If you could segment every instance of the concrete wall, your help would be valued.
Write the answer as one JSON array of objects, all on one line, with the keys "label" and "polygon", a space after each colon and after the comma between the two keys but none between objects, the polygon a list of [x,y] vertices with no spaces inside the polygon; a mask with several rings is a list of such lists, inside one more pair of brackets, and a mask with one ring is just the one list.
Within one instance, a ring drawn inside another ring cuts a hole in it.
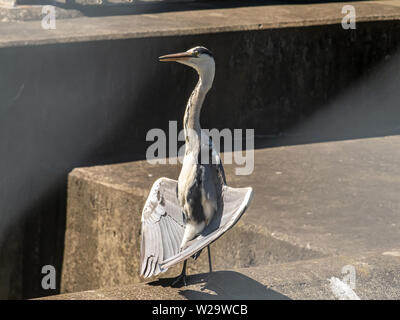
[{"label": "concrete wall", "polygon": [[256,134],[279,134],[307,117],[354,81],[361,77],[396,48],[400,42],[400,23],[395,21],[359,23],[356,31],[345,31],[338,25],[276,29],[258,31],[141,39],[98,41],[92,42],[6,48],[0,49],[0,253],[0,298],[31,297],[50,294],[40,289],[41,267],[49,263],[61,269],[65,223],[65,208],[67,174],[75,167],[132,160],[143,158],[146,146],[145,137],[147,130],[156,127],[167,129],[168,120],[178,120],[182,118],[186,101],[196,81],[195,73],[182,65],[159,63],[157,57],[162,54],[179,51],[201,43],[214,51],[217,65],[215,84],[205,103],[202,121],[203,127],[256,128]]}]

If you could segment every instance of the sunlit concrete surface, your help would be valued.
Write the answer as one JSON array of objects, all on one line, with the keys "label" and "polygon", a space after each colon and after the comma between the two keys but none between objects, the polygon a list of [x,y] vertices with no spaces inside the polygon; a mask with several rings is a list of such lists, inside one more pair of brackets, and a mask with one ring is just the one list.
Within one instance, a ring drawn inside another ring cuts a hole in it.
[{"label": "sunlit concrete surface", "polygon": [[[386,137],[268,148],[255,151],[255,171],[249,176],[238,176],[234,174],[234,165],[227,166],[227,181],[230,186],[253,186],[254,197],[251,205],[239,224],[212,247],[216,260],[216,268],[222,270],[231,267],[245,267],[263,266],[265,273],[272,268],[264,265],[295,260],[305,260],[328,255],[360,256],[370,251],[395,253],[400,242],[400,203],[398,195],[400,188],[400,168],[397,163],[400,156],[400,136]],[[63,275],[63,290],[73,292],[141,281],[139,277],[140,223],[141,210],[153,181],[159,177],[177,178],[179,165],[153,165],[141,161],[131,163],[76,169],[70,175],[69,193]],[[207,271],[206,256],[203,261],[190,262],[192,272]],[[300,269],[311,263],[300,262],[296,264]],[[373,278],[380,276],[371,269],[369,276]],[[309,298],[305,292],[302,297],[299,292],[296,298]],[[180,269],[176,267],[170,275],[178,274]],[[399,258],[392,254],[394,261],[400,262]],[[330,265],[321,268],[336,270]],[[382,260],[380,266],[384,272],[385,265]],[[286,276],[287,271],[282,268],[282,274]]]},{"label": "sunlit concrete surface", "polygon": [[[389,255],[381,251],[372,251],[357,255],[347,256],[338,256],[257,267],[216,271],[211,274],[205,273],[193,275],[188,278],[188,286],[179,288],[171,288],[170,284],[173,279],[167,278],[145,284],[130,285],[71,293],[47,297],[42,299],[73,300],[127,300],[136,299],[145,300],[149,299],[153,300],[186,299],[192,300],[233,299],[255,300],[322,299],[337,299],[348,300],[349,297],[342,293],[338,294],[329,281],[334,277],[351,288],[356,297],[360,299],[400,299],[400,257],[393,254]],[[351,274],[353,278],[351,282],[345,279]]]}]

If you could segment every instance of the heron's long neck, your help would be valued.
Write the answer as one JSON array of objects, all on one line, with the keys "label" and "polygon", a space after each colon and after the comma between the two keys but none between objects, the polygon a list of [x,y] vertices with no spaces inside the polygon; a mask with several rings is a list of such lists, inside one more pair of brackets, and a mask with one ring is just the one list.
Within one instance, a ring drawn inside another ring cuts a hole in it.
[{"label": "heron's long neck", "polygon": [[200,116],[201,108],[204,101],[206,95],[209,89],[209,87],[204,84],[201,77],[199,77],[199,80],[189,99],[185,112],[184,119],[184,127],[185,139],[190,145],[194,144],[193,138],[199,139],[201,137]]}]

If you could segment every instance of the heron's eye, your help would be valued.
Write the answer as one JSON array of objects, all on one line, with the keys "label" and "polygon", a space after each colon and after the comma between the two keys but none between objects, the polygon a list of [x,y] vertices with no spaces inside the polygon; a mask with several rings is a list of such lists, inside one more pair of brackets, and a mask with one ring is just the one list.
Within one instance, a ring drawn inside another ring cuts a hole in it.
[{"label": "heron's eye", "polygon": [[194,56],[198,57],[200,53],[198,53],[200,52],[196,50],[192,53],[194,53]]}]

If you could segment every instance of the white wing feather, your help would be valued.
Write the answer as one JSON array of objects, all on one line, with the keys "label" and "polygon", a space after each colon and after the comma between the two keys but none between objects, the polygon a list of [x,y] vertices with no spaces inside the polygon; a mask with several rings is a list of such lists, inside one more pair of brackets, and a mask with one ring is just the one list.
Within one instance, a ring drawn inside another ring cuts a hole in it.
[{"label": "white wing feather", "polygon": [[176,195],[176,181],[165,178],[159,178],[153,185],[142,212],[141,261],[141,275],[148,277],[158,274],[167,270],[160,267],[161,262],[177,254],[179,250],[181,240],[183,236],[184,226],[181,209],[178,203]]}]

